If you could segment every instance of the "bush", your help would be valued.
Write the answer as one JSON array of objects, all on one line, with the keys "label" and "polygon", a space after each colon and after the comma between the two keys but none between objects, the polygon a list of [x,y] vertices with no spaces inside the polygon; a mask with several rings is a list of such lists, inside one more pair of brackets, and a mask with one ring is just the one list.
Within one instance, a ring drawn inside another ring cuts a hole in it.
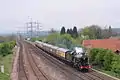
[{"label": "bush", "polygon": [[114,55],[115,55],[112,51],[108,50],[105,55],[104,58],[104,63],[103,61],[104,67],[104,69],[110,71],[111,69],[111,67],[112,63],[111,65]]},{"label": "bush", "polygon": [[115,72],[113,73],[118,73],[120,77],[120,56],[114,55],[112,62],[111,68],[112,67],[111,71]]},{"label": "bush", "polygon": [[106,52],[106,50],[104,49],[97,49],[99,50],[96,56],[95,57],[95,63],[99,65],[99,67],[103,67],[104,57],[104,56]]},{"label": "bush", "polygon": [[49,34],[51,35],[47,36],[46,40],[43,42],[47,42],[53,45],[55,45],[59,39],[59,36],[61,36],[57,33],[53,33],[55,34]]},{"label": "bush", "polygon": [[35,42],[36,40],[36,38],[31,38],[30,41]]},{"label": "bush", "polygon": [[93,48],[95,49],[91,49],[90,52],[89,57],[90,55],[90,62],[93,64],[97,64],[97,67],[101,69],[104,69],[106,71],[110,71],[114,73],[118,76],[120,76],[120,56],[114,53],[110,50],[105,49],[101,49]]},{"label": "bush", "polygon": [[0,55],[5,56],[12,53],[12,50],[15,45],[16,45],[15,41],[10,41],[12,42],[7,42],[0,44]]},{"label": "bush", "polygon": [[89,55],[90,57],[90,61],[93,65],[95,62],[95,58],[99,51],[99,49],[95,48],[94,48],[90,50],[90,54]]}]

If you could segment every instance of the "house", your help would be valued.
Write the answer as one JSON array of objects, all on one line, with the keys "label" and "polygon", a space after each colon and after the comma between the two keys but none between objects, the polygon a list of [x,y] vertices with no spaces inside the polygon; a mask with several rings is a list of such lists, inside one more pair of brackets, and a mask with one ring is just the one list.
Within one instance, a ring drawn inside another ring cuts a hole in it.
[{"label": "house", "polygon": [[97,40],[84,40],[82,44],[84,46],[87,48],[100,48],[109,49],[117,53],[119,53],[120,51],[120,39],[99,39]]}]

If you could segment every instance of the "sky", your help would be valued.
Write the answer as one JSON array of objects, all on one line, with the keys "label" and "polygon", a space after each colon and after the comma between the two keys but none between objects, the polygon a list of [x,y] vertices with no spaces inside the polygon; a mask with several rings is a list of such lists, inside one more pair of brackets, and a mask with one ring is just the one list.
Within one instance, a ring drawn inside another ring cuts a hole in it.
[{"label": "sky", "polygon": [[0,0],[0,33],[9,33],[19,31],[17,30],[24,31],[26,26],[25,23],[28,22],[31,17],[33,21],[38,21],[41,23],[42,29],[43,30],[49,30],[52,28],[59,30],[60,30],[61,27],[64,26],[67,28],[72,28],[73,26],[77,26],[77,28],[81,28],[94,24],[100,25],[101,27],[105,27],[106,25],[110,25],[113,27],[118,28],[120,25],[120,0]]}]

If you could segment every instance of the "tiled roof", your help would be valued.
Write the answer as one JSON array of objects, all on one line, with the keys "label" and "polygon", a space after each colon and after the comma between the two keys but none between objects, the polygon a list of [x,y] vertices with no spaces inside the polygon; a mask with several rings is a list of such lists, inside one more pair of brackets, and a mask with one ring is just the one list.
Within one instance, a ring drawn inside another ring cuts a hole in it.
[{"label": "tiled roof", "polygon": [[100,48],[109,49],[115,51],[116,50],[120,50],[120,40],[118,39],[101,39],[97,40],[84,40],[82,44],[82,45],[86,47],[90,46],[90,48]]}]

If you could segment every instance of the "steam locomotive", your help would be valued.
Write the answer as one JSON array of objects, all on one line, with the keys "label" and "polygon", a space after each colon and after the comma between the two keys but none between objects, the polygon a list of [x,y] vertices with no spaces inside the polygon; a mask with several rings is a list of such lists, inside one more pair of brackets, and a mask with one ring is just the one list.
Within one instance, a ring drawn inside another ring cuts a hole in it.
[{"label": "steam locomotive", "polygon": [[61,60],[71,64],[72,66],[80,70],[84,70],[89,71],[89,70],[91,67],[89,64],[89,59],[87,55],[86,56],[86,52],[83,48],[79,47],[75,47],[74,50],[70,51],[72,50],[56,47],[58,46],[55,46],[45,43],[38,41],[36,41],[35,44],[36,46],[45,51],[60,59]]}]

